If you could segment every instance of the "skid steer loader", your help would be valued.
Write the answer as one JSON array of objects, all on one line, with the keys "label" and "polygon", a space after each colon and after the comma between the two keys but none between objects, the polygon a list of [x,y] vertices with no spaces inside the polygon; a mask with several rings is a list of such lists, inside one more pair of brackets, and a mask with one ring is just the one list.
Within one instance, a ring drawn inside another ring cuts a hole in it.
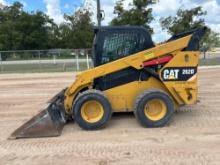
[{"label": "skid steer loader", "polygon": [[174,112],[181,106],[196,103],[198,90],[197,81],[197,71],[199,55],[199,42],[206,31],[206,27],[195,29],[175,35],[165,42],[160,44],[154,45],[150,35],[146,29],[142,27],[130,26],[122,26],[118,27],[102,27],[94,29],[95,35],[93,47],[93,58],[94,68],[82,72],[77,75],[75,81],[67,88],[63,90],[51,99],[48,107],[12,133],[10,139],[22,138],[59,136],[67,120],[72,119],[76,121],[80,127],[87,130],[91,130],[103,128],[108,123],[113,112],[129,112],[133,111],[138,121],[145,127],[161,127],[167,124]]}]

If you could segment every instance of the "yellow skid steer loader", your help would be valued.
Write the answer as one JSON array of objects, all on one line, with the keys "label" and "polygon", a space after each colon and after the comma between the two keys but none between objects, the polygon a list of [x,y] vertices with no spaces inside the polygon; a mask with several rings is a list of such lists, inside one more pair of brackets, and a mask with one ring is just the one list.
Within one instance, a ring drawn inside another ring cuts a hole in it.
[{"label": "yellow skid steer loader", "polygon": [[180,106],[192,104],[196,104],[198,91],[197,80],[197,71],[199,55],[199,42],[206,31],[206,27],[200,28],[174,35],[168,40],[162,44],[154,45],[148,31],[144,27],[130,26],[102,27],[94,29],[95,35],[93,47],[93,58],[94,68],[82,72],[76,76],[76,80],[67,88],[63,90],[50,100],[49,107],[34,117],[12,133],[10,139],[22,138],[59,136],[67,120],[74,119],[80,127],[87,130],[91,130],[103,128],[108,123],[113,112],[129,112],[133,111],[137,120],[145,127],[161,127],[167,124],[173,114]]}]

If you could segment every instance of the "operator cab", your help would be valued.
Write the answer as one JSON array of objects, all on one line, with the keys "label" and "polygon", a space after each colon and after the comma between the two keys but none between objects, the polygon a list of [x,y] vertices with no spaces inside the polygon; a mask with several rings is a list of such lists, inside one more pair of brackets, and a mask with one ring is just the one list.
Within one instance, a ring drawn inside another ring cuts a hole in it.
[{"label": "operator cab", "polygon": [[93,62],[95,67],[103,64],[108,63],[113,61],[133,54],[141,51],[144,50],[154,47],[154,42],[153,44],[151,36],[150,34],[145,28],[136,26],[111,26],[107,27],[102,27],[98,28],[98,27],[94,29],[95,35],[93,46]]}]

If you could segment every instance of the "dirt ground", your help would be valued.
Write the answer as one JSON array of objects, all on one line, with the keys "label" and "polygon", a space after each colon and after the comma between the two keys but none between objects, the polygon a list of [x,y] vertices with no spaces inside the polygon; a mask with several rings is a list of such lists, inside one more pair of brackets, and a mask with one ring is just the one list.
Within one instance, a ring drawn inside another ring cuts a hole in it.
[{"label": "dirt ground", "polygon": [[183,108],[175,114],[168,126],[163,128],[151,129],[142,128],[137,122],[132,114],[119,114],[113,116],[106,129],[95,131],[83,131],[76,124],[70,123],[65,126],[63,132],[62,136],[53,138],[26,139],[14,140],[7,140],[11,132],[27,120],[46,106],[46,101],[64,87],[69,85],[74,80],[74,73],[27,74],[6,74],[0,75],[0,165],[34,165],[39,164],[43,165],[86,164],[92,164],[103,165],[112,164],[116,165],[120,164],[124,165],[131,164],[195,164],[211,164],[220,165],[220,69],[211,69],[200,69],[199,72],[200,79],[199,84],[199,98],[200,102],[196,105]]}]

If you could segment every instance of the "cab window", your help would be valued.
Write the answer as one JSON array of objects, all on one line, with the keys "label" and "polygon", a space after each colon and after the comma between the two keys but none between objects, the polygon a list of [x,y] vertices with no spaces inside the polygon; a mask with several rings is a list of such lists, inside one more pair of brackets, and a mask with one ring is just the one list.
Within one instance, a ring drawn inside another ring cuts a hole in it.
[{"label": "cab window", "polygon": [[143,50],[145,41],[144,37],[139,34],[141,33],[133,32],[116,32],[114,33],[113,33],[105,35],[104,39],[102,55],[102,64],[119,59],[124,57],[135,53],[141,51],[139,50]]}]

